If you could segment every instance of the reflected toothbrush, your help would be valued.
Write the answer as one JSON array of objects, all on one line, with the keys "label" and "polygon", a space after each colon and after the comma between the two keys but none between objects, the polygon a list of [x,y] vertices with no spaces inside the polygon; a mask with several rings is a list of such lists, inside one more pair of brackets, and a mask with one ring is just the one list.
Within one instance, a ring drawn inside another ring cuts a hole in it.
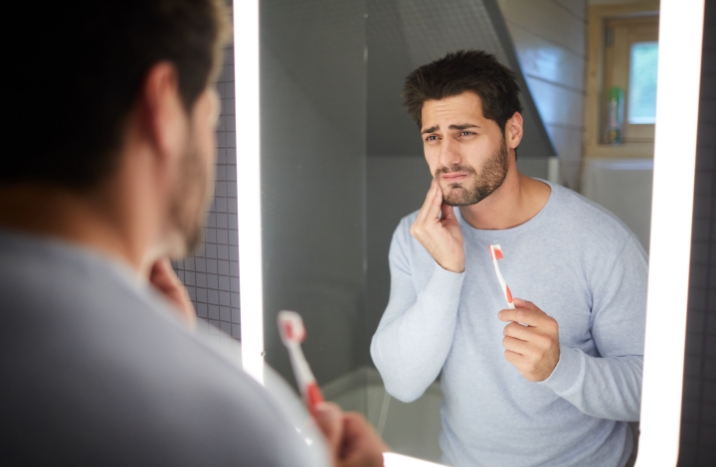
[{"label": "reflected toothbrush", "polygon": [[489,246],[490,253],[492,258],[496,274],[504,294],[507,302],[508,308],[515,309],[511,292],[504,279],[499,268],[498,260],[503,258],[503,253],[501,248],[499,244]]},{"label": "reflected toothbrush", "polygon": [[307,407],[314,418],[317,416],[316,407],[319,403],[325,401],[313,374],[301,348],[301,344],[306,336],[305,328],[301,317],[297,312],[284,310],[278,313],[278,325],[282,341],[288,350],[293,370],[297,383]]}]

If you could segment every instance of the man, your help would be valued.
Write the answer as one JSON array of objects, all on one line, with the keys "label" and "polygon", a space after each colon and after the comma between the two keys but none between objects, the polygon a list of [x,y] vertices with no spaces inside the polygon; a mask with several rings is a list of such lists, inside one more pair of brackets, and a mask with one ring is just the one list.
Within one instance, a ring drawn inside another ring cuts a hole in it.
[{"label": "man", "polygon": [[[390,248],[391,288],[389,303],[371,343],[371,354],[390,394],[407,403],[419,397],[440,373],[443,395],[441,445],[444,463],[456,466],[624,466],[634,445],[627,422],[639,419],[647,270],[646,257],[635,236],[607,212],[563,187],[524,176],[516,169],[516,150],[524,133],[515,75],[483,51],[455,52],[415,70],[405,79],[404,100],[423,137],[425,158],[434,177],[422,208],[401,220]],[[499,244],[504,254],[498,265],[515,298],[516,309],[508,309],[505,294],[496,276],[489,246]]]},{"label": "man", "polygon": [[[5,153],[0,172],[0,344],[0,457],[2,465],[301,466],[382,466],[382,445],[362,416],[343,413],[332,403],[319,407],[317,420],[326,437],[327,451],[313,455],[284,412],[264,389],[190,330],[194,310],[167,259],[185,256],[198,245],[210,195],[213,191],[214,133],[219,104],[213,83],[228,34],[225,8],[221,0],[94,0],[68,3],[49,1],[33,2],[19,18],[29,20],[15,38],[20,50],[8,89],[18,102],[4,108],[16,118],[5,139],[21,143],[25,153]],[[22,130],[34,126],[38,134],[24,140]]]}]

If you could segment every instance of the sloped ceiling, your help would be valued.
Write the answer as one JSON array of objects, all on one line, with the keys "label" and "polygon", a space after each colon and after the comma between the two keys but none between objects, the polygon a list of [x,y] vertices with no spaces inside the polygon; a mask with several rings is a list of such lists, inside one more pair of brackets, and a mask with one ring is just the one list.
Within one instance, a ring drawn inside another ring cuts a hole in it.
[{"label": "sloped ceiling", "polygon": [[418,131],[402,104],[401,92],[404,79],[413,69],[442,57],[447,53],[463,49],[479,49],[494,54],[498,60],[517,73],[523,107],[524,137],[519,150],[519,157],[544,157],[556,154],[524,79],[500,9],[494,0],[367,0],[366,38],[367,49],[367,152],[369,156],[422,155],[422,146]]}]

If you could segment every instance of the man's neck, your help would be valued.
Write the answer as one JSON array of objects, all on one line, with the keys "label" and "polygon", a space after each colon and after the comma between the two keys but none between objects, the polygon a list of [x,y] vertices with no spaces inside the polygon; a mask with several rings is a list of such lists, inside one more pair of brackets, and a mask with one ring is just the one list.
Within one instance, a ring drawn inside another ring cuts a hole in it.
[{"label": "man's neck", "polygon": [[124,263],[136,271],[140,272],[146,246],[141,236],[134,232],[128,232],[125,227],[127,223],[121,221],[121,214],[110,205],[110,197],[103,193],[79,194],[67,189],[36,184],[23,184],[9,187],[0,187],[0,228],[41,236],[53,238],[82,246]]},{"label": "man's neck", "polygon": [[485,199],[476,204],[460,208],[461,215],[466,222],[474,228],[486,230],[502,230],[515,227],[528,221],[541,211],[548,201],[551,191],[549,185],[521,174],[512,166],[501,186]]}]

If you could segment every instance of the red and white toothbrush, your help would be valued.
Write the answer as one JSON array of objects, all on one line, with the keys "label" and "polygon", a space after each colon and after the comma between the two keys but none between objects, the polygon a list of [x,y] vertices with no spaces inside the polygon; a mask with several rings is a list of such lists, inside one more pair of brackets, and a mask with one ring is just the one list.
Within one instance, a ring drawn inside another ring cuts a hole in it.
[{"label": "red and white toothbrush", "polygon": [[291,311],[281,311],[278,315],[278,325],[282,341],[288,350],[294,374],[299,388],[309,411],[314,418],[316,417],[316,407],[319,403],[325,401],[313,374],[301,348],[301,344],[306,336],[305,328],[301,317],[297,312]]},{"label": "red and white toothbrush", "polygon": [[490,244],[489,248],[498,280],[501,286],[507,302],[508,308],[515,309],[511,292],[504,279],[499,268],[498,260],[503,258],[502,250],[499,244],[491,245]]}]

